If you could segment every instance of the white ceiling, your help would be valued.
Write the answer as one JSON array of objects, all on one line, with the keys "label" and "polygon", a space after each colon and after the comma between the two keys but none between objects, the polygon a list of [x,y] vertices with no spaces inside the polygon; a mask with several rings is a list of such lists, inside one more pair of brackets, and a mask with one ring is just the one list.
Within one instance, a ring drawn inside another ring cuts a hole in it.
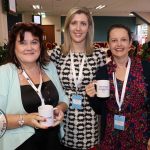
[{"label": "white ceiling", "polygon": [[[18,12],[32,13],[36,13],[37,12],[33,10],[32,5],[35,4],[40,4],[42,7],[41,12],[46,12],[47,15],[54,15],[61,16],[66,15],[67,11],[71,8],[75,6],[85,6],[90,9],[90,10],[94,16],[128,16],[130,12],[149,12],[150,14],[150,0],[17,0],[17,8]],[[102,5],[106,5],[106,7],[100,10],[97,10],[94,8],[101,4]]]}]

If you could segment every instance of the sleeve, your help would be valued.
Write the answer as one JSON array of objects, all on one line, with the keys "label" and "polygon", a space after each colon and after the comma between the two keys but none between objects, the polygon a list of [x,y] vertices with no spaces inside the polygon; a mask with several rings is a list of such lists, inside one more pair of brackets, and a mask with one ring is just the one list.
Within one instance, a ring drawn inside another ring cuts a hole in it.
[{"label": "sleeve", "polygon": [[10,81],[9,78],[10,73],[9,72],[9,68],[6,68],[5,64],[4,66],[0,66],[0,109],[4,112],[6,112],[7,102],[8,93],[9,89],[9,84],[10,86],[9,81]]},{"label": "sleeve", "polygon": [[96,96],[94,97],[88,97],[90,106],[92,107],[96,114],[104,115],[106,112],[106,100],[101,98],[99,98]]},{"label": "sleeve", "polygon": [[143,65],[144,77],[146,85],[147,91],[147,96],[145,102],[147,107],[148,113],[148,128],[149,126],[148,131],[148,135],[150,139],[150,62],[146,61],[143,61],[142,64]]},{"label": "sleeve", "polygon": [[[97,114],[105,115],[106,113],[106,100],[107,102],[108,98],[100,98],[96,96],[94,97],[89,97],[88,96],[90,105]],[[98,80],[103,79],[108,80],[107,66],[105,65],[101,67],[100,66],[97,72],[96,73],[96,78],[94,79]]]},{"label": "sleeve", "polygon": [[54,83],[58,91],[59,95],[59,102],[64,102],[68,105],[66,106],[69,106],[69,100],[62,87],[60,82],[59,77],[57,73],[57,71],[55,66],[51,61],[51,65],[53,72],[52,71],[53,76],[53,80],[56,82]]}]

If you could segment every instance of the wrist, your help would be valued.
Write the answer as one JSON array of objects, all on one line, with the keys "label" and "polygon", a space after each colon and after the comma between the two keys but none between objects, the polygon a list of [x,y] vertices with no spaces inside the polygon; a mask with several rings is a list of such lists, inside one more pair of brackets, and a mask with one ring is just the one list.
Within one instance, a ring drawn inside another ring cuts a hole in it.
[{"label": "wrist", "polygon": [[19,114],[21,115],[19,115],[18,123],[21,128],[23,126],[25,122],[24,119],[24,115]]}]

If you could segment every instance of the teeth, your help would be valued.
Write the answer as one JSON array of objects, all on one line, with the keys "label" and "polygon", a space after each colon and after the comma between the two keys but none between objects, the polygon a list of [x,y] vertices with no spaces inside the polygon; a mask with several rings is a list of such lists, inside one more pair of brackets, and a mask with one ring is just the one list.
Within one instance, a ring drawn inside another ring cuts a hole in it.
[{"label": "teeth", "polygon": [[124,49],[115,49],[118,51],[122,51]]},{"label": "teeth", "polygon": [[74,34],[80,36],[82,34],[76,33],[78,34]]},{"label": "teeth", "polygon": [[25,55],[33,54],[35,53],[25,53]]}]

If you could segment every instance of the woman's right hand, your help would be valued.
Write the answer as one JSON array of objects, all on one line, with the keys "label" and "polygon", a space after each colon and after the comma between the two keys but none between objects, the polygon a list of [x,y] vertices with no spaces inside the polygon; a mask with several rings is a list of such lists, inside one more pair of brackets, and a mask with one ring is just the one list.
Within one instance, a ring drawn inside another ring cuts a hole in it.
[{"label": "woman's right hand", "polygon": [[93,97],[94,97],[96,93],[95,87],[94,83],[95,85],[96,81],[94,81],[92,82],[85,87],[85,90],[88,96]]},{"label": "woman's right hand", "polygon": [[46,119],[38,115],[40,114],[36,113],[30,113],[28,114],[24,114],[23,117],[24,121],[24,125],[30,126],[34,128],[46,129],[49,128],[45,126],[40,124],[40,121],[46,121]]}]

